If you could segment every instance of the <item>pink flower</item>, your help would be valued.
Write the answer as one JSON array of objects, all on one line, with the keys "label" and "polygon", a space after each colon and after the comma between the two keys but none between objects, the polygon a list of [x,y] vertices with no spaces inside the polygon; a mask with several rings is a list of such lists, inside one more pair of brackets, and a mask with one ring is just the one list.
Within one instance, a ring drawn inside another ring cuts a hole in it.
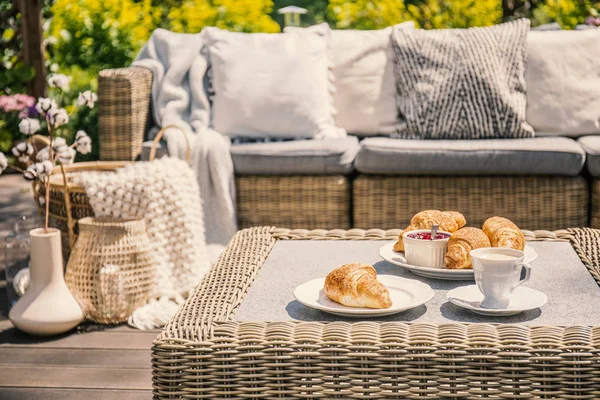
[{"label": "pink flower", "polygon": [[19,105],[13,96],[0,96],[0,106],[5,112],[20,111],[23,107],[19,108]]},{"label": "pink flower", "polygon": [[7,95],[0,96],[0,108],[5,112],[22,111],[26,111],[35,104],[35,98],[24,94],[17,94],[9,96]]},{"label": "pink flower", "polygon": [[585,23],[586,25],[599,26],[600,26],[600,17],[596,18],[594,16],[590,16],[586,18]]},{"label": "pink flower", "polygon": [[24,94],[15,94],[14,97],[17,101],[23,104],[27,107],[31,107],[35,105],[35,98],[31,96]]}]

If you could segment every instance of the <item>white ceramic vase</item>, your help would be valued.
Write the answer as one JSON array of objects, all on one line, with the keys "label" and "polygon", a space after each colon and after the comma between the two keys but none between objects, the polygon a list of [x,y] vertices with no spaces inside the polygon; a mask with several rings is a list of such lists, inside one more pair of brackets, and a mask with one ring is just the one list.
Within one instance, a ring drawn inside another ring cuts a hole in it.
[{"label": "white ceramic vase", "polygon": [[59,230],[51,228],[45,233],[43,228],[30,230],[30,285],[26,292],[10,310],[9,318],[15,327],[31,335],[42,336],[59,334],[67,331],[75,327],[84,320],[84,315],[78,303],[67,287],[64,280],[61,241],[61,234]]}]

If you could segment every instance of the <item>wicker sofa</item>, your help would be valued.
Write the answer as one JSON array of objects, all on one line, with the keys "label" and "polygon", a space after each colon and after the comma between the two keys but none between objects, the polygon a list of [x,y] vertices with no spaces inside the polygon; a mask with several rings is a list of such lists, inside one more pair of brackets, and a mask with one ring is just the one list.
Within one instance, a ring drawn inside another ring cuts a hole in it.
[{"label": "wicker sofa", "polygon": [[[555,137],[507,140],[496,143],[471,141],[448,141],[426,144],[422,142],[373,137],[359,141],[352,136],[333,145],[308,141],[299,145],[288,142],[232,145],[232,156],[236,172],[237,202],[240,228],[259,225],[270,225],[312,229],[363,228],[378,227],[386,230],[406,225],[414,213],[426,208],[458,209],[464,212],[470,224],[479,224],[490,215],[499,214],[509,217],[522,228],[555,230],[569,226],[600,226],[600,183],[593,178],[600,175],[600,137],[586,137],[576,141],[569,138]],[[100,158],[106,161],[139,159],[144,149],[144,138],[151,125],[151,97],[152,75],[149,70],[138,67],[101,71],[99,79]]]}]

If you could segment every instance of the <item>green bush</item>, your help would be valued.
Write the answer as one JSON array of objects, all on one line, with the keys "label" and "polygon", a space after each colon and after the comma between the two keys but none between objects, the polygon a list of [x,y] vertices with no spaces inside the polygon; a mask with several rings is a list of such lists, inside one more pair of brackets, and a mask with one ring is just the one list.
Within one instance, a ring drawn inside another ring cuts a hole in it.
[{"label": "green bush", "polygon": [[533,24],[537,25],[555,22],[559,23],[563,29],[572,29],[577,25],[584,24],[586,18],[600,10],[600,2],[595,2],[587,0],[545,0],[539,4],[533,13]]},{"label": "green bush", "polygon": [[206,26],[215,26],[222,29],[243,32],[280,32],[280,27],[269,15],[273,8],[273,2],[269,0],[184,0],[180,6],[172,8],[168,14],[168,25],[173,31],[192,33],[200,32]]},{"label": "green bush", "polygon": [[161,8],[153,7],[150,0],[135,1],[131,0],[57,0],[52,7],[53,17],[50,24],[49,39],[52,44],[52,62],[64,68],[69,68],[74,66],[97,72],[106,68],[122,67],[131,62],[157,25],[161,14]]},{"label": "green bush", "polygon": [[374,29],[378,29],[393,25],[403,21],[410,20],[410,15],[407,11],[403,0],[329,0],[328,10],[335,22],[335,26],[340,29],[359,29],[363,30]]},{"label": "green bush", "polygon": [[76,162],[99,160],[99,141],[98,116],[98,105],[92,109],[85,107],[77,106],[78,94],[87,90],[97,92],[97,74],[82,69],[78,67],[64,68],[60,72],[71,77],[70,89],[62,94],[62,101],[70,117],[68,129],[61,130],[60,134],[70,143],[74,141],[74,136],[78,130],[83,130],[89,135],[92,140],[92,152],[88,154],[77,154]]},{"label": "green bush", "polygon": [[412,18],[421,28],[429,29],[463,28],[494,25],[502,21],[502,11],[501,2],[496,0],[427,0],[422,2],[416,2],[407,6],[409,12]]},{"label": "green bush", "polygon": [[24,65],[20,56],[22,44],[20,40],[19,29],[20,31],[20,15],[11,0],[0,0],[0,40],[0,95],[7,95],[24,92],[26,83],[32,79],[35,73],[32,67]]}]

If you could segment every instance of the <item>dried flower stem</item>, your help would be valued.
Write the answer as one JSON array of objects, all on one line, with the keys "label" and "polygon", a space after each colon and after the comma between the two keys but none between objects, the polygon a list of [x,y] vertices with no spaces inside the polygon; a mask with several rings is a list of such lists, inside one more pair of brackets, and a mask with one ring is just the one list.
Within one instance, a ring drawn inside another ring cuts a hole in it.
[{"label": "dried flower stem", "polygon": [[6,167],[17,171],[22,174],[26,172],[26,171],[18,167],[11,165],[9,165]]},{"label": "dried flower stem", "polygon": [[[49,215],[50,193],[50,178],[52,171],[50,173],[46,178],[44,183],[45,189],[45,220],[44,233],[48,233],[49,223]],[[47,123],[48,131],[50,140],[49,147],[49,159],[54,166],[53,141],[53,127],[49,120],[48,115],[45,116]]]}]

